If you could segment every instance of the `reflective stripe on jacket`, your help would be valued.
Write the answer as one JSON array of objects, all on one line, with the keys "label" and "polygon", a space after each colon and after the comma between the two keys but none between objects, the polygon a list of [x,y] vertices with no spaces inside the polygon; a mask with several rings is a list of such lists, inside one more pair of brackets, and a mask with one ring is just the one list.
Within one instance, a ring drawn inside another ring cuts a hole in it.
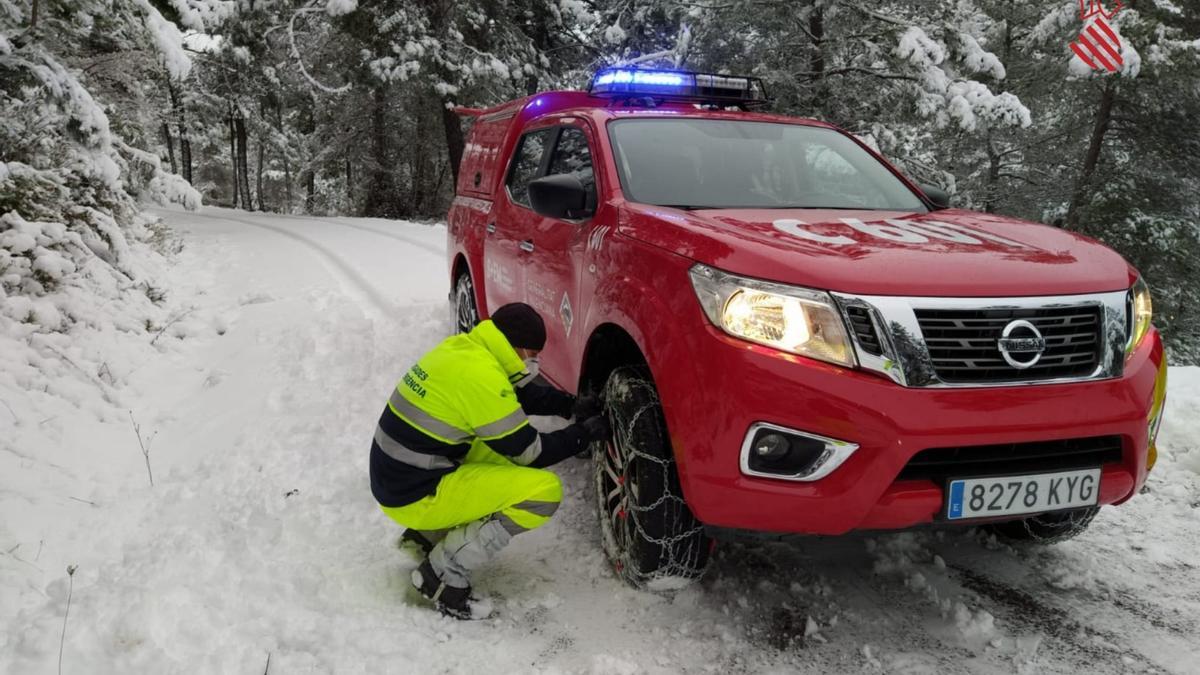
[{"label": "reflective stripe on jacket", "polygon": [[435,492],[438,481],[464,461],[473,444],[481,443],[519,465],[546,466],[581,450],[582,432],[573,426],[553,434],[539,434],[529,423],[525,413],[569,416],[574,397],[562,392],[530,382],[521,359],[492,321],[484,321],[469,333],[450,336],[423,357],[400,379],[379,419],[373,439],[371,457],[371,483],[374,496],[384,506],[402,506]]}]

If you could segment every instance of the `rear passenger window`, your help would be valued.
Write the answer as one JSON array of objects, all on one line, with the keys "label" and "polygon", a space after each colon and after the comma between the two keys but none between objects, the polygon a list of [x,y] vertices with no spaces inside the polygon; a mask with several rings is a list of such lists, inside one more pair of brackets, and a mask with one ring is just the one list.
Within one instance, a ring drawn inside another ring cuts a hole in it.
[{"label": "rear passenger window", "polygon": [[548,175],[567,174],[576,176],[587,190],[593,194],[595,193],[595,182],[591,157],[585,134],[580,129],[571,127],[563,127],[549,166]]},{"label": "rear passenger window", "polygon": [[522,137],[515,155],[514,164],[507,183],[510,196],[513,202],[526,206],[530,205],[528,193],[528,183],[538,177],[544,151],[554,129],[545,129],[528,133]]}]

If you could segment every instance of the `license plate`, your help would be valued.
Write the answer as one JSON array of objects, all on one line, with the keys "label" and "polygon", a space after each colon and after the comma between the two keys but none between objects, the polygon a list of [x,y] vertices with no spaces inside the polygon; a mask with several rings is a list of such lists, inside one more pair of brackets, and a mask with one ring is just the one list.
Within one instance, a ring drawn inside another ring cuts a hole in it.
[{"label": "license plate", "polygon": [[1096,468],[1080,470],[1021,476],[993,477],[950,480],[948,487],[946,517],[950,520],[1029,514],[1097,505],[1101,470]]}]

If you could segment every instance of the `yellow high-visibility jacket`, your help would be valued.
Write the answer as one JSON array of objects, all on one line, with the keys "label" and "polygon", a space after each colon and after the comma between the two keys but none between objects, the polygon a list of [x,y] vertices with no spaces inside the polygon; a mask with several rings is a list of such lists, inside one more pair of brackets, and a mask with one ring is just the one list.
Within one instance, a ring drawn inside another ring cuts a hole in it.
[{"label": "yellow high-visibility jacket", "polygon": [[582,451],[583,432],[575,425],[551,434],[539,434],[529,423],[526,414],[570,416],[575,397],[532,380],[519,356],[491,320],[481,322],[471,332],[448,337],[414,364],[398,383],[382,413],[373,438],[370,463],[372,492],[381,505],[392,507],[405,505],[435,492],[439,480],[466,460],[471,448],[479,444],[521,466],[545,467]]}]

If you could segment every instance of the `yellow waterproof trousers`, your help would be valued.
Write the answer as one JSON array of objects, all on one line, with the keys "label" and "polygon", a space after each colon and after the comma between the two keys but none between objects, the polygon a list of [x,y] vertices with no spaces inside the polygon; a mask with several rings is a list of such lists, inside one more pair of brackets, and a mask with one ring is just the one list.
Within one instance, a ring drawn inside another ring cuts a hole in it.
[{"label": "yellow waterproof trousers", "polygon": [[400,507],[381,507],[385,514],[402,526],[422,531],[448,530],[494,515],[511,535],[545,525],[562,500],[561,480],[551,471],[520,466],[487,448],[483,443],[476,441],[463,464],[441,479],[434,494]]},{"label": "yellow waterproof trousers", "polygon": [[470,574],[489,560],[506,545],[512,536],[546,524],[562,500],[561,482],[555,474],[545,470],[519,466],[476,441],[463,464],[441,479],[434,494],[402,507],[381,507],[385,514],[404,527],[422,531],[436,540],[436,534],[448,530],[428,555],[429,562],[440,581],[452,587],[470,587]]}]

